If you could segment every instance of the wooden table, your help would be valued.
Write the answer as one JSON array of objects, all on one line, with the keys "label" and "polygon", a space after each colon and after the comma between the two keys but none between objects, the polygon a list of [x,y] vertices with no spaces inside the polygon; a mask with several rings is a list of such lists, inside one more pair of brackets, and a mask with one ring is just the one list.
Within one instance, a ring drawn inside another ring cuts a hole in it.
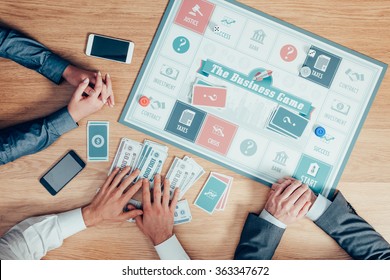
[{"label": "wooden table", "polygon": [[[117,106],[113,109],[105,109],[79,122],[80,127],[67,134],[46,150],[0,167],[0,235],[16,223],[30,216],[59,212],[82,206],[89,202],[106,177],[110,163],[88,163],[87,168],[54,198],[39,184],[38,179],[59,157],[72,147],[86,160],[86,124],[88,120],[110,120],[110,160],[114,156],[121,137],[125,136],[140,141],[150,137],[122,125],[117,122],[168,1],[78,0],[59,1],[39,0],[1,0],[0,5],[0,21],[24,32],[43,43],[54,51],[78,65],[90,69],[99,69],[104,73],[109,72],[113,79]],[[242,0],[246,4],[336,42],[385,62],[390,63],[388,27],[390,23],[390,5],[388,0],[344,0],[302,0],[294,1],[282,0],[268,1]],[[387,74],[374,102],[340,182],[339,188],[361,216],[368,220],[386,239],[390,241],[390,145],[390,99],[385,95],[390,89],[390,80]],[[220,172],[234,177],[234,183],[226,210],[211,216],[192,206],[193,219],[191,223],[175,227],[175,232],[192,259],[231,259],[238,241],[243,224],[249,211],[259,212],[264,205],[268,188],[198,157],[194,157],[206,170]],[[2,100],[0,107],[0,128],[46,115],[66,105],[74,89],[66,83],[56,86],[40,75],[7,60],[0,59],[0,93]],[[154,259],[158,257],[149,241],[141,233],[134,224],[124,223],[120,225],[104,225],[86,230],[66,240],[61,248],[52,251],[44,258],[49,259]],[[306,219],[289,226],[273,259],[349,259],[348,255],[328,236],[310,221]],[[136,48],[132,64],[128,65],[87,57],[84,53],[88,33],[99,33],[135,41]],[[205,180],[205,175],[185,196],[192,203]],[[182,156],[188,153],[169,145],[169,163],[173,156]],[[164,171],[169,167],[166,163]]]}]

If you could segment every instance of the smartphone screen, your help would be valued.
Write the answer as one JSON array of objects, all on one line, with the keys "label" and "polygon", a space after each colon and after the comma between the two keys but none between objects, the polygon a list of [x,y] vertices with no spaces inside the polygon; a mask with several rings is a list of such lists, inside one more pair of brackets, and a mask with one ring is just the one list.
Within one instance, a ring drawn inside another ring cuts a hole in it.
[{"label": "smartphone screen", "polygon": [[40,181],[49,192],[54,195],[58,192],[68,183],[84,168],[85,164],[77,155],[73,150],[67,154],[58,162],[42,177]]},{"label": "smartphone screen", "polygon": [[128,52],[129,48],[129,42],[112,39],[95,35],[94,38],[91,50],[91,55],[113,60],[121,61],[122,62],[126,62]]}]

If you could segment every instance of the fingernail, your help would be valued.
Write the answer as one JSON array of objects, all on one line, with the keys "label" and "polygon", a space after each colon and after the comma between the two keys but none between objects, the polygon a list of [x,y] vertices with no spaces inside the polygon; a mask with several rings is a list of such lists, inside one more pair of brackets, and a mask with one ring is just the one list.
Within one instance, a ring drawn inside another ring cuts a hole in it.
[{"label": "fingernail", "polygon": [[88,83],[89,81],[88,77],[87,79],[86,77],[83,81],[83,83]]},{"label": "fingernail", "polygon": [[90,95],[96,94],[95,93],[95,91],[93,90],[91,90],[89,94]]},{"label": "fingernail", "polygon": [[103,103],[106,104],[107,103],[107,99],[103,99]]},{"label": "fingernail", "polygon": [[110,77],[109,73],[108,72],[106,75],[109,79]]},{"label": "fingernail", "polygon": [[101,72],[99,70],[98,75],[101,76]]}]

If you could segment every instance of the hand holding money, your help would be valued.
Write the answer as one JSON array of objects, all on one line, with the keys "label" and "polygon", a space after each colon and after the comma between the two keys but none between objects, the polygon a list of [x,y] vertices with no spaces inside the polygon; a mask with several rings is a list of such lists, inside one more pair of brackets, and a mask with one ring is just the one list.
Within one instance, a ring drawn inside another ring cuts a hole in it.
[{"label": "hand holding money", "polygon": [[143,205],[143,216],[136,216],[136,224],[145,235],[149,237],[155,246],[169,239],[173,235],[174,215],[179,195],[179,189],[175,190],[172,201],[170,203],[169,180],[165,179],[164,182],[164,190],[162,195],[161,184],[161,178],[160,174],[156,174],[154,180],[153,197],[153,201],[152,201],[150,189],[150,183],[148,179],[142,179],[143,199],[142,203]]}]

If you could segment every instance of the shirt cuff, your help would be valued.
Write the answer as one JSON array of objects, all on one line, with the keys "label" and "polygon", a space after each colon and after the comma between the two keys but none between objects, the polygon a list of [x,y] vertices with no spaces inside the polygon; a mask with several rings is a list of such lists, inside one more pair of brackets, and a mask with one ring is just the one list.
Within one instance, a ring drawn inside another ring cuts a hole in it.
[{"label": "shirt cuff", "polygon": [[62,75],[64,71],[66,68],[70,63],[59,56],[53,53],[51,53],[46,60],[39,71],[40,73],[55,83],[58,84],[62,81]]},{"label": "shirt cuff", "polygon": [[154,247],[159,256],[161,260],[187,260],[191,259],[189,257],[178,240],[174,234],[173,236],[168,239],[162,243]]},{"label": "shirt cuff", "polygon": [[62,135],[71,130],[78,127],[77,123],[75,122],[69,113],[67,107],[65,107],[55,112],[48,117],[48,122],[52,125],[59,135]]},{"label": "shirt cuff", "polygon": [[263,209],[259,216],[261,218],[271,223],[280,228],[285,229],[287,227],[284,223],[280,221],[268,212],[267,210]]},{"label": "shirt cuff", "polygon": [[81,210],[81,208],[77,208],[77,209],[72,210],[58,214],[58,222],[61,229],[61,231],[63,235],[63,239],[65,239],[85,229],[86,229],[86,225],[85,225]]},{"label": "shirt cuff", "polygon": [[315,222],[317,220],[318,220],[331,204],[331,201],[330,201],[326,198],[320,194],[319,194],[316,200],[306,215],[308,218]]}]

